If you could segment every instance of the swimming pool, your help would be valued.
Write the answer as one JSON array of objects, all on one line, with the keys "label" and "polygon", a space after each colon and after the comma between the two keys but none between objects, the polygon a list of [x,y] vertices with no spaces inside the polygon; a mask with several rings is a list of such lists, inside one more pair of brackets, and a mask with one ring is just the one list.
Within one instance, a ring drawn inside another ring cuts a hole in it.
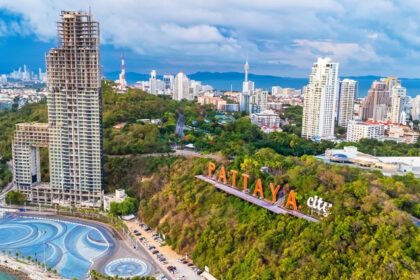
[{"label": "swimming pool", "polygon": [[115,245],[106,231],[102,228],[68,221],[47,218],[8,216],[0,219],[0,251],[13,256],[17,253],[26,258],[29,256],[37,262],[44,263],[44,259],[47,266],[56,271],[66,278],[70,278],[85,279],[94,260],[110,252]]}]

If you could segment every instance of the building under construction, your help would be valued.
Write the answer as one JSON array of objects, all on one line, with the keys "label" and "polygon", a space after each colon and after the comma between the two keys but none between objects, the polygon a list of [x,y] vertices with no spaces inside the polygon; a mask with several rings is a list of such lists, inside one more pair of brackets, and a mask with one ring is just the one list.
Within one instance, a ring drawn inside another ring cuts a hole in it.
[{"label": "building under construction", "polygon": [[[57,23],[58,35],[58,47],[50,50],[46,57],[48,97],[48,121],[50,177],[50,183],[48,187],[40,186],[38,181],[25,188],[21,183],[20,174],[15,167],[15,185],[17,189],[26,193],[29,200],[35,203],[90,206],[100,207],[102,200],[103,173],[102,168],[102,124],[99,37],[99,24],[93,20],[90,13],[62,11],[61,20]],[[14,166],[19,165],[22,158],[14,157]],[[18,142],[15,138],[14,145],[14,150],[18,150]],[[31,124],[37,126],[42,124]],[[15,137],[19,135],[17,131]]]}]

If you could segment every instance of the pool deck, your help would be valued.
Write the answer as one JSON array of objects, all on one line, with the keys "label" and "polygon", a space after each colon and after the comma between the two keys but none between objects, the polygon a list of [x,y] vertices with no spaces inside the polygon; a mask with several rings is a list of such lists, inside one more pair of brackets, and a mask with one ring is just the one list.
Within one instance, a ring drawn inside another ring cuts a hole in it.
[{"label": "pool deck", "polygon": [[126,238],[122,236],[113,228],[110,225],[96,221],[89,220],[73,217],[61,216],[46,212],[47,213],[31,212],[30,211],[25,213],[12,213],[19,216],[26,217],[42,218],[56,220],[60,220],[66,222],[72,222],[95,227],[100,228],[106,232],[108,236],[114,244],[113,248],[108,253],[93,260],[93,263],[90,270],[95,270],[103,274],[103,270],[106,264],[114,260],[125,258],[136,258],[142,260],[150,265],[150,271],[149,276],[167,275],[166,271],[163,271],[158,265],[156,260],[149,255],[145,248],[139,247],[135,249],[131,246]]}]

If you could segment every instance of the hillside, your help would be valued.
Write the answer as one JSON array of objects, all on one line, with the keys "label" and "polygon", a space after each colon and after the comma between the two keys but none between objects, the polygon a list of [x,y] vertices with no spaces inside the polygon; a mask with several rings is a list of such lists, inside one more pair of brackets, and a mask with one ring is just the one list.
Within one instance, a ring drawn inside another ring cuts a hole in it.
[{"label": "hillside", "polygon": [[[194,262],[202,267],[208,265],[215,277],[226,279],[415,279],[420,276],[420,230],[411,221],[405,212],[398,210],[402,202],[400,197],[409,197],[407,203],[419,210],[420,181],[410,176],[394,178],[386,178],[377,173],[372,173],[346,167],[330,166],[320,162],[309,156],[298,158],[280,156],[269,149],[262,149],[252,156],[239,159],[228,165],[227,170],[232,168],[251,175],[252,191],[257,177],[263,178],[264,191],[269,193],[268,181],[280,185],[282,189],[294,189],[302,212],[308,212],[305,202],[309,196],[319,195],[333,204],[332,214],[318,224],[288,216],[276,215],[217,190],[211,185],[195,179],[193,175],[206,173],[208,160],[203,159],[187,160],[178,158],[164,173],[156,173],[153,180],[140,185],[138,189],[155,187],[156,193],[142,196],[138,215],[168,237],[168,242],[176,251],[191,255]],[[259,172],[260,166],[269,166],[275,175],[269,176]]]}]

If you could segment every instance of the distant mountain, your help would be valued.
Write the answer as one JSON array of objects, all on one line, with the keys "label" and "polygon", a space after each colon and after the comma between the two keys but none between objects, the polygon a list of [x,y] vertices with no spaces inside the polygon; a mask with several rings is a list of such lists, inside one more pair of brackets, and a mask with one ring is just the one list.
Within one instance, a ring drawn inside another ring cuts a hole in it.
[{"label": "distant mountain", "polygon": [[[196,72],[187,76],[191,79],[200,81],[204,84],[210,85],[219,90],[230,90],[231,88],[236,91],[240,91],[242,88],[242,84],[244,77],[244,73],[236,72]],[[268,75],[249,74],[249,80],[254,81],[256,88],[266,89],[270,91],[272,86],[280,86],[284,88],[295,88],[300,89],[308,83],[308,78],[299,78],[283,77]],[[374,80],[378,80],[382,77],[370,75],[368,76],[357,76],[341,77],[342,79],[347,78],[353,79],[359,81],[358,94],[359,97],[366,96],[368,90]],[[401,78],[402,84],[407,90],[408,95],[413,96],[420,94],[420,79]],[[132,72],[128,72],[126,75],[127,82],[132,85],[137,81],[143,80],[148,80],[150,75]],[[118,79],[119,72],[110,72],[105,74],[106,78],[114,80]],[[162,76],[158,76],[158,78],[162,78]]]}]

